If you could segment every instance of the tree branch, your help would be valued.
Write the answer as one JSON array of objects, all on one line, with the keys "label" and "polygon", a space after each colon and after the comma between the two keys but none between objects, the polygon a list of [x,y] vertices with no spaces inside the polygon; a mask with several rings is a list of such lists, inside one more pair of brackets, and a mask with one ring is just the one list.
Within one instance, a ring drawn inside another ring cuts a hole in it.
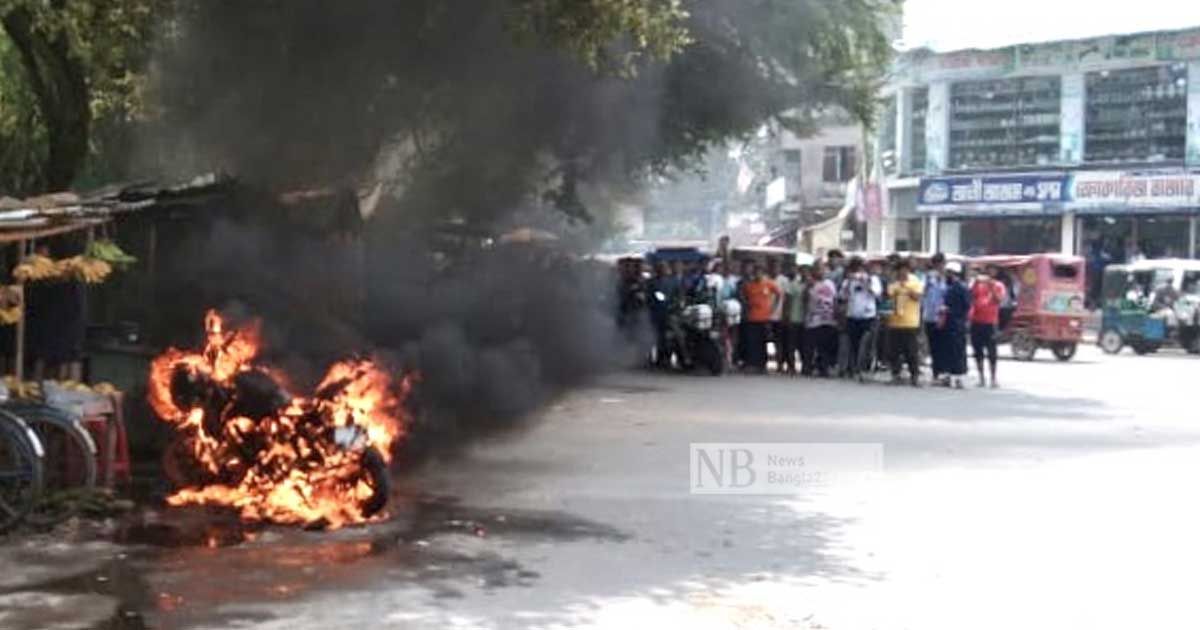
[{"label": "tree branch", "polygon": [[88,86],[82,64],[72,57],[68,41],[63,33],[48,33],[43,29],[36,28],[33,15],[24,7],[13,9],[3,15],[2,24],[18,53],[47,128],[48,150],[43,176],[49,190],[60,190],[68,188],[87,156],[91,117]]}]

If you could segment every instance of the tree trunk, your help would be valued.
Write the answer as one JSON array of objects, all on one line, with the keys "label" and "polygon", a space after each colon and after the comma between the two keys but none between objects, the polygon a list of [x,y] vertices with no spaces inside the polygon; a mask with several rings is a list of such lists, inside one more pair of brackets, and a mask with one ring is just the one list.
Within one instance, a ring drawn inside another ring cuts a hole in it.
[{"label": "tree trunk", "polygon": [[90,95],[82,62],[71,54],[70,46],[65,36],[35,27],[33,18],[27,9],[12,9],[2,17],[2,24],[19,54],[47,130],[48,150],[42,176],[44,187],[51,192],[68,189],[87,157],[91,122]]}]

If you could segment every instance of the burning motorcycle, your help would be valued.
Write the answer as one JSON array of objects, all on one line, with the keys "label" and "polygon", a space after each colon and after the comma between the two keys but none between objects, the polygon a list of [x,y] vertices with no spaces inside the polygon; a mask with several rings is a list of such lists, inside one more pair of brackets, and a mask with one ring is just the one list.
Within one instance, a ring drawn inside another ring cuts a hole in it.
[{"label": "burning motorcycle", "polygon": [[335,364],[311,397],[293,396],[279,373],[254,363],[259,348],[256,329],[227,330],[219,315],[211,311],[206,319],[208,342],[203,352],[193,353],[172,350],[155,360],[151,376],[151,402],[159,416],[176,427],[177,437],[163,455],[164,471],[179,490],[167,500],[170,505],[213,504],[236,508],[246,520],[336,526],[368,520],[385,508],[390,488],[388,465],[392,447],[402,433],[400,402],[407,389],[407,379],[396,388],[385,372],[368,360],[354,360]]}]

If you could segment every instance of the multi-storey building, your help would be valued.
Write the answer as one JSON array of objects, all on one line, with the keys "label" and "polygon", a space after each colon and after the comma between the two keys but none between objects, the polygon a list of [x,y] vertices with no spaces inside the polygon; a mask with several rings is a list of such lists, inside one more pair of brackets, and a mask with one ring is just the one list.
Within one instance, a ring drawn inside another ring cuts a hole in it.
[{"label": "multi-storey building", "polygon": [[970,254],[1059,251],[1118,261],[1134,256],[1196,256],[1200,247],[1197,219],[1200,214],[1200,28],[937,54],[922,49],[901,55],[894,69],[880,141],[889,199],[887,216],[867,225],[869,250],[918,249]]},{"label": "multi-storey building", "polygon": [[801,137],[784,130],[776,138],[771,167],[773,179],[778,184],[782,184],[783,198],[777,207],[767,209],[775,212],[779,233],[786,233],[789,238],[779,240],[777,244],[795,244],[807,252],[855,246],[855,223],[847,220],[847,188],[859,173],[863,152],[863,129],[844,114],[826,116],[815,135]]}]

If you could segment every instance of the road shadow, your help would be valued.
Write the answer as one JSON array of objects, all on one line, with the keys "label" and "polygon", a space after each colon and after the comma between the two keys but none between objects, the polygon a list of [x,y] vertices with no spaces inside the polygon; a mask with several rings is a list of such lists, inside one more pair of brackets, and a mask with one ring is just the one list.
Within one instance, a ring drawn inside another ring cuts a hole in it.
[{"label": "road shadow", "polygon": [[[151,576],[152,588],[190,594],[187,610],[158,611],[150,617],[155,628],[213,627],[218,622],[248,628],[259,622],[271,628],[387,627],[563,628],[589,624],[618,602],[665,608],[696,597],[711,597],[741,585],[763,583],[813,584],[826,583],[861,584],[883,579],[851,562],[839,549],[845,531],[855,521],[799,508],[784,501],[765,502],[744,497],[701,497],[682,494],[633,503],[622,497],[592,497],[585,512],[632,513],[654,520],[668,514],[687,514],[683,527],[636,535],[564,512],[470,507],[439,499],[419,510],[429,510],[431,527],[407,528],[360,557],[315,558],[312,551],[277,545],[257,551],[248,547],[249,558],[237,559],[237,549],[225,549],[224,571],[217,573],[194,566],[174,578]],[[231,586],[247,580],[240,573],[282,564],[301,574],[316,572],[319,577],[276,581],[273,585],[292,588],[286,593]],[[220,598],[210,596],[213,589],[228,591]],[[314,582],[307,588],[297,587],[297,580]],[[328,543],[309,541],[310,547],[328,547]]]}]

